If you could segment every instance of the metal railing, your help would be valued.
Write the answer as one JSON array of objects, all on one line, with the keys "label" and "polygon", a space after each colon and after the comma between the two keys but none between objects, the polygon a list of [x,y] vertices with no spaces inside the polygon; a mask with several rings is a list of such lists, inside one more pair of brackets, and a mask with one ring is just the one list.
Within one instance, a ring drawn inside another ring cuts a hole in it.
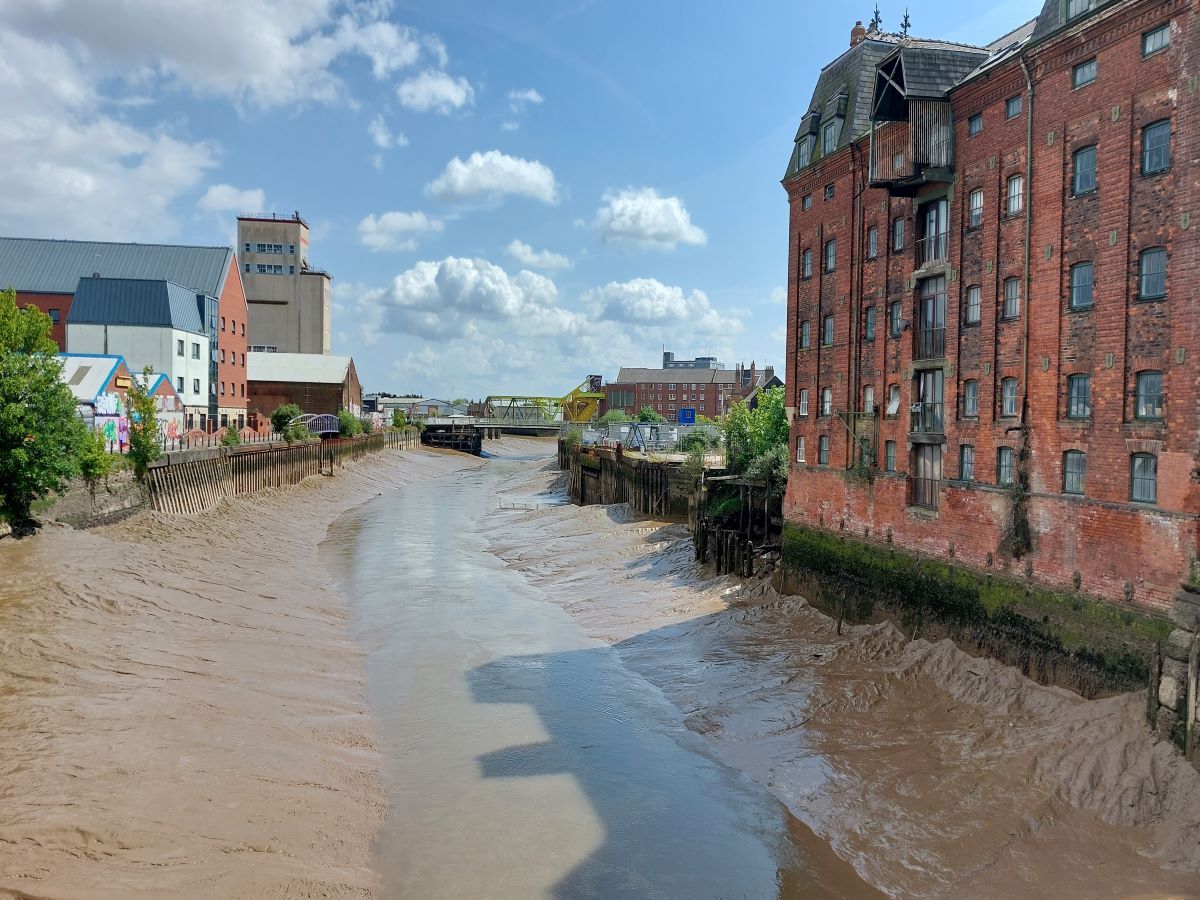
[{"label": "metal railing", "polygon": [[944,432],[943,402],[922,402],[913,403],[911,408],[910,433],[940,434]]},{"label": "metal railing", "polygon": [[917,477],[909,477],[909,502],[911,506],[934,510],[938,508],[940,480],[938,479]]},{"label": "metal railing", "polygon": [[914,333],[914,358],[918,360],[938,359],[945,356],[945,349],[946,327],[917,328]]},{"label": "metal railing", "polygon": [[918,258],[921,266],[944,261],[948,258],[949,232],[940,232],[920,238],[918,242]]}]

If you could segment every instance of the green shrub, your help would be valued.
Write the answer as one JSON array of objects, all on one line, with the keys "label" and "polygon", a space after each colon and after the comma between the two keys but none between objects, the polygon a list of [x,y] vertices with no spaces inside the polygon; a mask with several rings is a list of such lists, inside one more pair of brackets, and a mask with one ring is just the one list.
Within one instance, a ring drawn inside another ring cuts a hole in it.
[{"label": "green shrub", "polygon": [[235,427],[230,426],[225,429],[220,441],[220,445],[228,447],[241,445],[240,435]]},{"label": "green shrub", "polygon": [[281,434],[285,434],[291,422],[302,414],[300,407],[293,403],[278,406],[270,415],[273,430],[277,433]]},{"label": "green shrub", "polygon": [[339,435],[344,438],[354,437],[361,433],[362,429],[362,423],[355,415],[348,410],[343,409],[338,411],[339,427]]}]

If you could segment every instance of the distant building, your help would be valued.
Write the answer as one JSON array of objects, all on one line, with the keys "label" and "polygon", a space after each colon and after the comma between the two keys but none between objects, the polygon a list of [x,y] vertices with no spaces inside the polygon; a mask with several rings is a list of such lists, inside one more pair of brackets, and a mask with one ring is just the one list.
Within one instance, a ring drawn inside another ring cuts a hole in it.
[{"label": "distant building", "polygon": [[[201,319],[209,341],[201,358],[208,369],[199,396],[193,390],[192,374],[179,392],[190,411],[192,427],[209,430],[222,424],[244,422],[246,407],[245,367],[247,312],[246,298],[232,247],[144,244],[0,237],[0,285],[16,288],[18,306],[33,305],[50,315],[54,326],[51,334],[61,350],[94,353],[124,353],[132,368],[139,369],[146,358],[162,359],[162,349],[105,346],[103,342],[70,347],[66,328],[81,280],[123,280],[171,283],[198,297],[202,295],[212,301]],[[103,303],[89,305],[87,324],[104,325],[107,317]],[[88,290],[106,292],[113,286],[91,285]],[[185,359],[192,362],[189,339]],[[175,368],[154,368],[176,375]],[[130,310],[128,297],[121,307]]]},{"label": "distant building", "polygon": [[274,216],[242,216],[238,218],[238,256],[250,311],[250,349],[255,352],[330,354],[331,275],[310,266],[308,224],[297,213],[289,218]]},{"label": "distant building", "polygon": [[304,413],[335,414],[343,408],[359,416],[362,412],[361,388],[352,357],[317,354],[251,352],[248,356],[249,409],[254,415],[267,416],[280,405],[295,403]]},{"label": "distant building", "polygon": [[676,360],[673,352],[663,351],[663,369],[724,369],[724,364],[719,362],[715,357],[699,357],[689,360]]},{"label": "distant building", "polygon": [[744,398],[759,388],[778,381],[771,366],[765,367],[761,373],[753,362],[748,369],[739,364],[734,370],[710,368],[664,369],[621,368],[616,381],[605,386],[605,411],[620,410],[635,416],[642,408],[649,407],[671,422],[678,421],[679,409],[693,409],[697,416],[717,417],[724,414],[735,401]]}]

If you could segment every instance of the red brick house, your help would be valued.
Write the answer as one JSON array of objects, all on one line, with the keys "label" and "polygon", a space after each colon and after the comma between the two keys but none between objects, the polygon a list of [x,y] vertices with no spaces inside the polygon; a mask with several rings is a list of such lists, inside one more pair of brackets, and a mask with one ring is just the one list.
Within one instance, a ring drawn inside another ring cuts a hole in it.
[{"label": "red brick house", "polygon": [[[1185,51],[1197,43],[1192,7],[1182,0],[1047,0],[1039,17],[983,48],[854,30],[851,48],[822,71],[783,182],[790,204],[787,361],[793,459],[784,512],[794,522],[839,529],[984,568],[1006,567],[1049,583],[1162,607],[1196,560],[1198,534],[1197,453],[1197,242],[1191,233],[1200,92]],[[1018,506],[1027,508],[1031,546],[1008,541]],[[871,478],[846,477],[865,466]]]}]

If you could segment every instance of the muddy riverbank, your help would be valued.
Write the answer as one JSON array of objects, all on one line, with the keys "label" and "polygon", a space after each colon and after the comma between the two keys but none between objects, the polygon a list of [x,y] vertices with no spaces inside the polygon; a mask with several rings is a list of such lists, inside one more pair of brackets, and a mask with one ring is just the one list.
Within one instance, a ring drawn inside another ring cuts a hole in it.
[{"label": "muddy riverbank", "polygon": [[[897,897],[1200,896],[1200,778],[1168,745],[1154,741],[1143,721],[1144,698],[1134,693],[1097,701],[1033,683],[1008,667],[966,655],[949,642],[909,642],[891,625],[852,627],[839,637],[831,620],[798,598],[780,598],[766,586],[700,576],[691,561],[691,546],[682,527],[633,520],[622,506],[513,511],[496,517],[489,538],[492,551],[543,589],[592,635],[611,643],[624,664],[654,685],[683,713],[690,729],[706,738],[721,760],[764,785],[870,883]],[[527,493],[551,485],[559,476],[548,469],[514,489]],[[518,539],[530,526],[542,537],[535,545]]]},{"label": "muddy riverbank", "polygon": [[348,508],[412,482],[457,472],[480,462],[455,453],[386,453],[330,478],[226,504],[204,518],[145,515],[89,533],[52,526],[33,539],[0,543],[0,889],[20,897],[201,897],[366,896],[376,887],[369,846],[386,812],[373,733],[364,698],[362,650],[347,637],[347,610],[316,553],[330,523]]}]

